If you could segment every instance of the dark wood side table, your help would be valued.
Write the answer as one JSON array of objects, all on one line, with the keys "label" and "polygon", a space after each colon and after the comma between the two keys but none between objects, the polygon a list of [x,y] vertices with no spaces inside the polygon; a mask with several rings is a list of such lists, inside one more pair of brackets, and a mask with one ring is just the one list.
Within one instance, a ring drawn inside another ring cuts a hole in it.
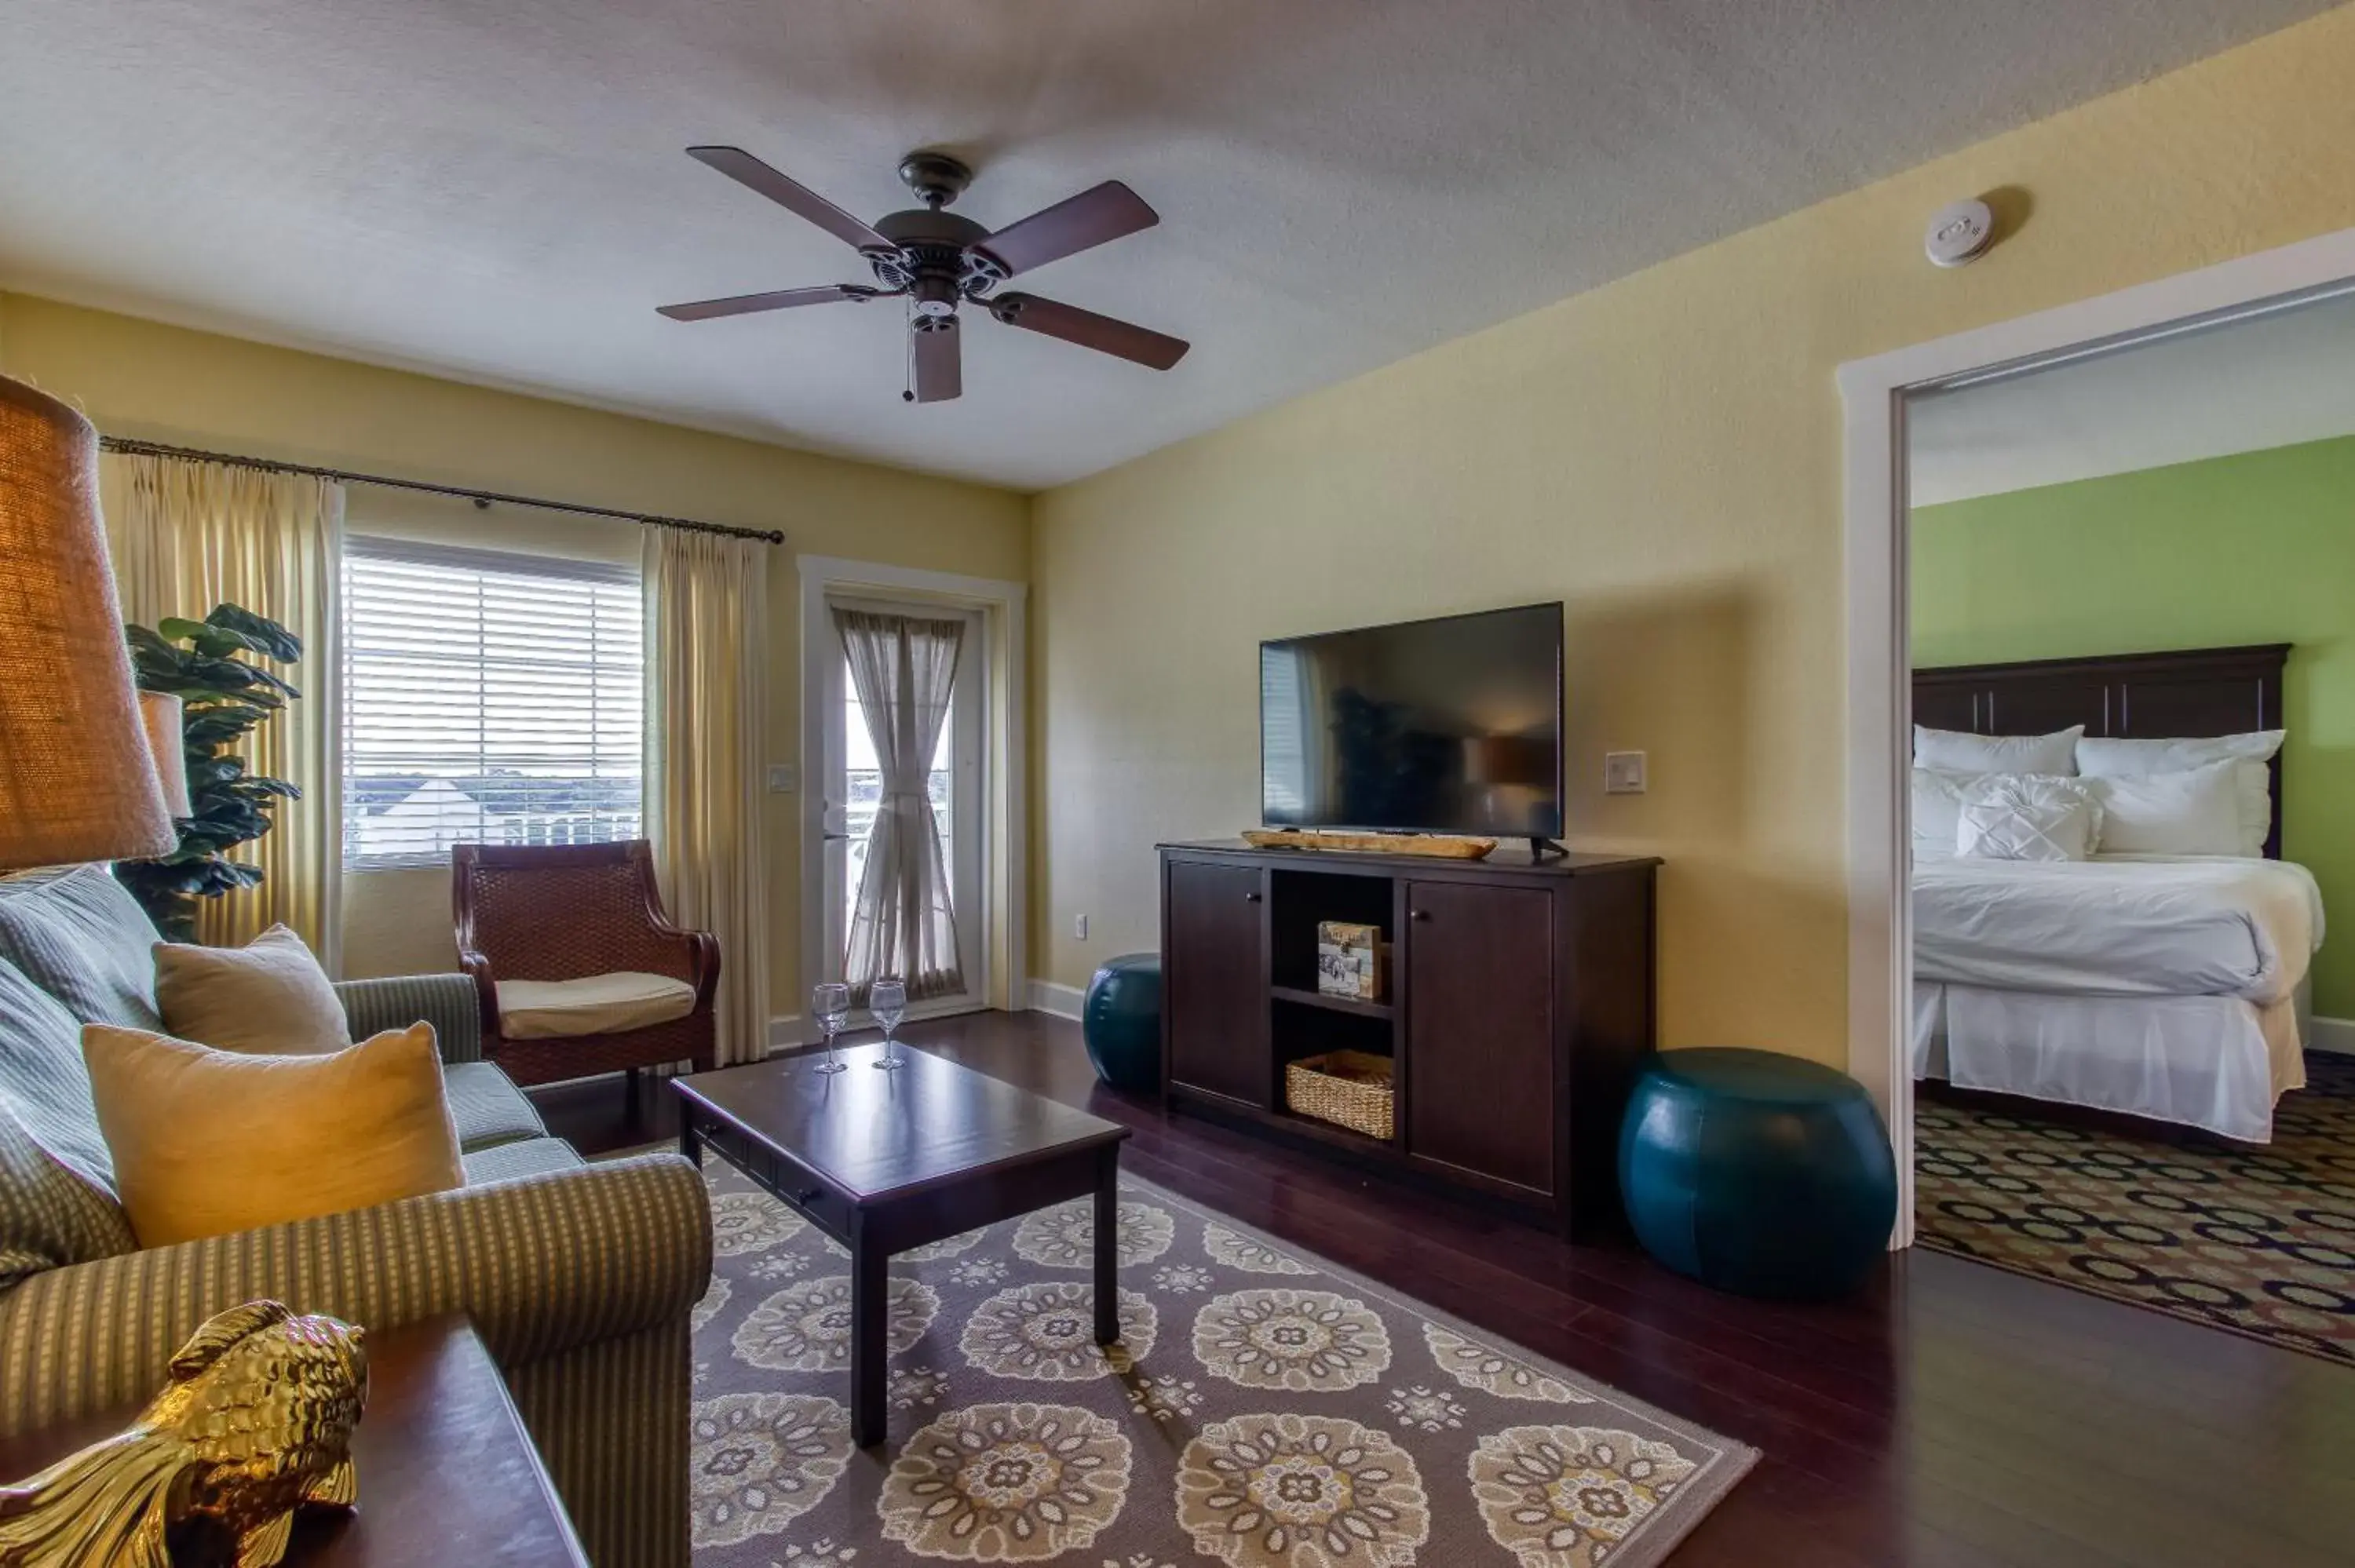
[{"label": "dark wood side table", "polygon": [[[353,1439],[360,1506],[349,1515],[309,1509],[301,1511],[283,1568],[588,1568],[586,1556],[495,1364],[464,1317],[442,1317],[368,1335],[370,1388],[367,1412]],[[127,1425],[145,1400],[118,1410],[0,1440],[0,1479],[18,1480]]]},{"label": "dark wood side table", "polygon": [[844,1050],[845,1071],[821,1075],[815,1054],[751,1065],[672,1080],[681,1103],[681,1150],[697,1162],[709,1147],[850,1251],[852,1281],[851,1403],[853,1441],[862,1447],[879,1442],[886,1434],[888,1265],[890,1255],[1063,1201],[1092,1195],[1094,1201],[1093,1308],[1096,1342],[1117,1341],[1117,1156],[1128,1129],[920,1051],[903,1051],[900,1070],[878,1070],[880,1045]]}]

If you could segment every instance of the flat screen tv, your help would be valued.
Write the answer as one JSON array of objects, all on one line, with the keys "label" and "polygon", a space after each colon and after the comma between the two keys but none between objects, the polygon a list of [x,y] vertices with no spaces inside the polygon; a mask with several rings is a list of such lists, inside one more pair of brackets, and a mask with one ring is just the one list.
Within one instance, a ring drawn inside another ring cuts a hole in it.
[{"label": "flat screen tv", "polygon": [[1562,606],[1559,602],[1265,641],[1260,650],[1263,820],[1271,825],[1435,832],[1552,840],[1562,832]]}]

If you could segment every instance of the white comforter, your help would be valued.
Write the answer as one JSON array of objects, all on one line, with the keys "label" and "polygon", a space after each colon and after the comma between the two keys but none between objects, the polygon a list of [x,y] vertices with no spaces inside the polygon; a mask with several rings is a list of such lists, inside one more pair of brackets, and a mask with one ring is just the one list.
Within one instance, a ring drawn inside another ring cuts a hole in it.
[{"label": "white comforter", "polygon": [[2320,894],[2310,874],[2295,863],[2238,857],[2101,856],[2065,863],[1958,858],[1917,861],[1913,873],[1914,970],[1917,980],[2050,993],[2140,996],[2221,995],[2265,1004],[2282,1001],[2302,981],[2325,930]]}]

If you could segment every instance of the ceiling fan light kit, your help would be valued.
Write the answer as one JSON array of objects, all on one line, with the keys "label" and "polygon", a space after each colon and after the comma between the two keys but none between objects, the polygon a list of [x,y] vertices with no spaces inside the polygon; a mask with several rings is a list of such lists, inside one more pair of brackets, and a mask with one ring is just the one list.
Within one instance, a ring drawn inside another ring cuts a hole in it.
[{"label": "ceiling fan light kit", "polygon": [[1039,267],[1158,224],[1158,214],[1124,184],[1109,180],[996,231],[947,209],[973,182],[973,171],[959,159],[932,150],[911,153],[899,164],[900,178],[923,206],[886,215],[868,225],[740,148],[698,145],[687,154],[852,245],[868,263],[877,284],[831,284],[659,306],[659,313],[675,321],[694,322],[819,303],[900,299],[906,302],[911,386],[902,397],[911,402],[943,402],[962,396],[960,306],[970,302],[999,322],[1161,370],[1173,367],[1190,347],[1186,342],[1129,323],[1023,292],[996,292],[1000,284]]}]

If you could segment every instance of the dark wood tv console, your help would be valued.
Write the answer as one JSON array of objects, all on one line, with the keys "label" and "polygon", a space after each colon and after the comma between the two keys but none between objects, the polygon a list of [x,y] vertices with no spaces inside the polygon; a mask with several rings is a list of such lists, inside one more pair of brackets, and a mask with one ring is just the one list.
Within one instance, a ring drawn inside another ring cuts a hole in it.
[{"label": "dark wood tv console", "polygon": [[[1615,1170],[1619,1122],[1633,1077],[1655,1044],[1655,859],[1499,851],[1486,862],[1273,849],[1224,841],[1159,845],[1162,878],[1164,1094],[1167,1103],[1305,1139],[1367,1162],[1471,1190],[1568,1230],[1622,1224]],[[1339,1047],[1391,1056],[1395,1067],[1395,1133],[1385,1142],[1286,1109],[1285,1065]],[[1387,992],[1378,1003],[1318,994],[1316,927],[1326,919],[1378,926],[1391,949]]]}]

